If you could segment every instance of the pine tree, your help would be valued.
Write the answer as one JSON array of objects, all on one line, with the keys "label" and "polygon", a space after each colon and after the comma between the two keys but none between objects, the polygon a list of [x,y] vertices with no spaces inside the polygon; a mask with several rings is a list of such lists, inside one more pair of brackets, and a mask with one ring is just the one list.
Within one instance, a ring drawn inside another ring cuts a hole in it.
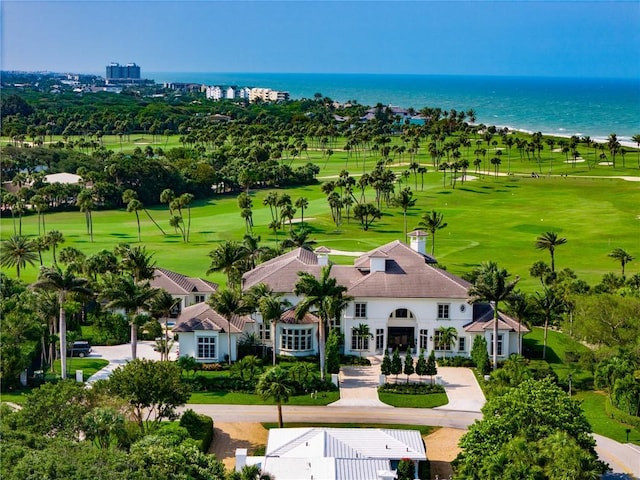
[{"label": "pine tree", "polygon": [[487,350],[487,344],[486,339],[482,336],[475,336],[471,352],[471,357],[475,364],[480,374],[484,375],[489,374],[490,370],[490,365],[489,356]]},{"label": "pine tree", "polygon": [[391,374],[391,358],[389,355],[388,350],[385,350],[384,356],[383,359],[381,366],[381,374],[385,375],[385,383],[386,381],[386,377]]},{"label": "pine tree", "polygon": [[[420,349],[420,353],[415,366],[415,373],[421,377],[427,374],[427,362],[424,356],[424,349]],[[422,381],[421,379],[420,377],[420,381]]]},{"label": "pine tree", "polygon": [[399,354],[399,350],[396,348],[393,354],[393,356],[391,362],[391,369],[390,373],[395,375],[396,377],[396,384],[397,382],[397,377],[402,371],[402,361]]},{"label": "pine tree", "polygon": [[425,374],[430,376],[431,378],[431,383],[433,386],[433,376],[437,374],[437,368],[436,363],[435,352],[436,351],[432,350],[429,356],[427,361],[426,370]]},{"label": "pine tree", "polygon": [[408,349],[405,357],[403,373],[408,376],[407,377],[407,383],[409,382],[409,378],[415,371],[413,358],[412,358],[410,349]]}]

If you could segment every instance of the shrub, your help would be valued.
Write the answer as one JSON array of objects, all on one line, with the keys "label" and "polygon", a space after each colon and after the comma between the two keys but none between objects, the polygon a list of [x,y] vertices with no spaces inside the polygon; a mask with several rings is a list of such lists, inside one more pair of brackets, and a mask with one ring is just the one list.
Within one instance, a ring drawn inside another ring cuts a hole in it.
[{"label": "shrub", "polygon": [[200,369],[204,371],[219,371],[223,370],[224,366],[219,363],[204,363],[206,364],[201,364]]},{"label": "shrub", "polygon": [[442,358],[438,360],[438,366],[462,367],[472,368],[472,367],[476,366],[472,359],[465,357],[459,356],[452,357]]},{"label": "shrub", "polygon": [[[367,366],[369,366],[372,364],[368,358],[358,356],[350,355],[342,355],[340,361],[341,365]],[[337,373],[336,371],[332,373]]]},{"label": "shrub", "polygon": [[395,383],[393,384],[385,384],[378,387],[379,392],[415,395],[421,395],[437,393],[444,393],[445,391],[443,386],[429,383],[401,383],[399,384]]},{"label": "shrub", "polygon": [[204,415],[200,415],[188,408],[183,414],[180,420],[179,425],[187,430],[191,438],[192,438],[198,441],[200,450],[204,453],[208,452],[210,446],[213,439],[214,425],[212,418]]}]

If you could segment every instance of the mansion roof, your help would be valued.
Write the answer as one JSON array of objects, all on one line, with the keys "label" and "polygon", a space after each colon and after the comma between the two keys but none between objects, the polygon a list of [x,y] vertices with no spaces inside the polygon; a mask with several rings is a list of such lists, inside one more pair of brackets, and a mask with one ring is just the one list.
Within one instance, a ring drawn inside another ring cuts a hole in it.
[{"label": "mansion roof", "polygon": [[[228,328],[228,323],[226,319],[206,303],[203,302],[184,308],[176,320],[176,326],[171,330],[176,333],[200,331],[216,331],[222,333],[226,333]],[[254,321],[251,317],[244,315],[234,315],[230,323],[230,327],[231,333],[243,333],[245,325]]]},{"label": "mansion roof", "polygon": [[162,288],[172,295],[188,295],[192,293],[213,293],[218,290],[218,285],[210,281],[199,278],[190,277],[162,268],[155,268],[154,277],[150,283],[153,288]]},{"label": "mansion roof", "polygon": [[[393,241],[364,254],[356,259],[353,265],[332,265],[331,275],[340,283],[348,288],[347,294],[356,297],[401,298],[468,298],[467,291],[471,284],[460,278],[432,265],[433,260],[430,256],[417,252],[400,241]],[[275,292],[284,293],[292,293],[299,278],[298,272],[307,272],[318,277],[323,267],[318,260],[318,255],[311,251],[299,248],[259,265],[242,277],[244,290],[263,281]],[[384,271],[371,271],[371,259],[384,262]]]}]

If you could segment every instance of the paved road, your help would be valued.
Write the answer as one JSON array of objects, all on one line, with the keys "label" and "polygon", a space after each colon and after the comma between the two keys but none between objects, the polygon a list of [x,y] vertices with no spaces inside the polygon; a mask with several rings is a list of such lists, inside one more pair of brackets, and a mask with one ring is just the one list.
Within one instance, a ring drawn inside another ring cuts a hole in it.
[{"label": "paved road", "polygon": [[[381,358],[372,358],[372,367],[344,367],[340,375],[341,399],[327,407],[305,406],[283,406],[284,422],[323,423],[345,423],[352,422],[426,425],[462,429],[467,429],[474,421],[482,418],[480,411],[486,400],[472,372],[466,368],[438,367],[439,382],[445,387],[450,402],[446,405],[432,409],[393,408],[380,402],[376,390],[379,380]],[[248,422],[277,422],[277,411],[276,406],[188,404],[180,410],[189,408],[220,421],[237,423]],[[619,443],[605,437],[594,435],[597,443],[596,450],[601,459],[610,464],[617,479],[623,478],[619,474],[625,474],[640,478],[640,451],[637,447]],[[101,378],[107,378],[113,370],[131,359],[130,344],[109,347],[94,347],[90,357],[104,358],[110,361],[109,365],[90,378],[89,383]],[[159,359],[159,353],[153,350],[154,342],[140,341],[137,353],[139,358]]]}]

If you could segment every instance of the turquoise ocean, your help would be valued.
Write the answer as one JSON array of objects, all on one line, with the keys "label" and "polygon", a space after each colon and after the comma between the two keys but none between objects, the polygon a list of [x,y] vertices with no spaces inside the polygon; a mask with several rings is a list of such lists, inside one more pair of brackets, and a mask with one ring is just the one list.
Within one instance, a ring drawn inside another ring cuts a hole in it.
[{"label": "turquoise ocean", "polygon": [[640,133],[640,79],[519,77],[480,76],[410,75],[243,73],[179,73],[145,72],[144,76],[159,82],[183,82],[225,86],[262,87],[288,91],[293,99],[312,98],[317,92],[336,101],[356,100],[361,104],[374,106],[377,102],[408,108],[439,107],[445,110],[475,110],[478,123],[518,130],[563,136],[589,136],[596,141],[604,141],[610,133],[616,133],[620,141],[632,145],[630,137]]}]

